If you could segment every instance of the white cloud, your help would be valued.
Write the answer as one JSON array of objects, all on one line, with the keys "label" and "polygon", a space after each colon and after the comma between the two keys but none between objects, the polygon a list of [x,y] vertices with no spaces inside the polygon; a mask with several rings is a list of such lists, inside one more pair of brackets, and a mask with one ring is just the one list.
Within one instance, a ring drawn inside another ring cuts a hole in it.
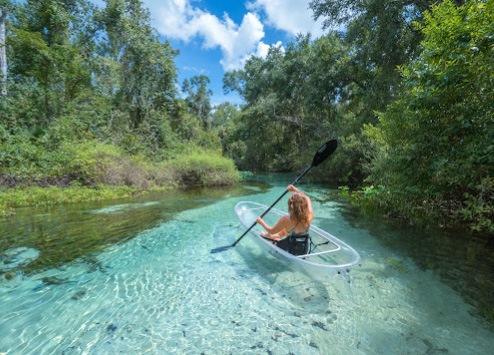
[{"label": "white cloud", "polygon": [[323,34],[322,25],[322,21],[315,22],[312,17],[313,13],[309,6],[310,0],[255,0],[252,2],[247,4],[247,8],[253,11],[263,11],[266,15],[268,20],[268,24],[277,29],[282,30],[292,35],[311,33],[315,39]]},{"label": "white cloud", "polygon": [[[246,5],[250,11],[245,14],[240,25],[235,23],[226,13],[220,18],[200,9],[193,4],[199,0],[143,0],[144,6],[150,10],[153,25],[160,34],[168,38],[180,40],[187,42],[197,38],[203,39],[202,46],[206,49],[220,48],[222,55],[221,64],[226,71],[241,68],[252,55],[265,57],[272,46],[261,41],[265,37],[264,25],[261,21],[260,14],[265,14],[269,25],[277,29],[285,31],[291,35],[311,32],[315,38],[322,34],[321,24],[313,21],[312,12],[308,7],[309,0],[254,0]],[[102,0],[91,0],[98,5],[102,4]],[[280,42],[274,45],[283,49]]]},{"label": "white cloud", "polygon": [[244,15],[242,22],[239,26],[225,13],[221,19],[209,13],[194,7],[192,0],[144,0],[144,5],[149,8],[154,26],[160,34],[172,39],[182,40],[186,42],[198,37],[203,39],[203,47],[207,49],[221,48],[222,58],[220,62],[225,70],[231,70],[241,68],[247,59],[252,55],[265,55],[269,46],[261,41],[265,34],[264,27],[257,14],[250,12]]}]

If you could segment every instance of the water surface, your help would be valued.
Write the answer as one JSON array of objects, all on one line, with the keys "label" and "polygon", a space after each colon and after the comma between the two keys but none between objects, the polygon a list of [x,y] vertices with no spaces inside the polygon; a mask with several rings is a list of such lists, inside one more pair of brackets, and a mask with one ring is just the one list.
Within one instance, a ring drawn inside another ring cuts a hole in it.
[{"label": "water surface", "polygon": [[[300,186],[312,196],[315,213],[314,224],[329,231],[355,248],[362,257],[361,266],[351,270],[351,284],[334,279],[319,283],[286,268],[246,237],[234,249],[211,255],[210,249],[230,244],[243,233],[232,209],[241,199],[271,204],[291,180],[285,177],[269,178],[273,187],[260,182],[251,182],[230,190],[201,190],[148,197],[144,199],[61,207],[49,210],[27,209],[1,223],[0,250],[0,353],[9,354],[291,354],[490,354],[494,344],[494,335],[479,293],[492,285],[492,253],[479,253],[482,243],[363,219],[343,204],[334,202],[323,187],[314,185]],[[286,210],[284,198],[277,207]]]}]

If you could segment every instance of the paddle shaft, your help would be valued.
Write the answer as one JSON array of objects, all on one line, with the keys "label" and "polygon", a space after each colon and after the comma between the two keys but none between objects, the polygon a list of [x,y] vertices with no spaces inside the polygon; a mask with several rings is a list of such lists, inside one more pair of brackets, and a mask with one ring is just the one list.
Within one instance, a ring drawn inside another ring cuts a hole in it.
[{"label": "paddle shaft", "polygon": [[[285,190],[283,194],[259,217],[263,218],[288,192],[288,190]],[[257,223],[258,222],[254,222],[242,235],[242,236],[235,241],[230,247],[234,247]],[[312,163],[311,165],[307,167],[303,173],[292,183],[292,185],[296,185],[301,178],[308,173],[308,171],[313,167]]]},{"label": "paddle shaft", "polygon": [[[317,166],[320,164],[336,150],[337,146],[337,141],[333,139],[327,142],[322,146],[319,149],[315,155],[311,164],[305,170],[292,184],[293,185],[297,184],[300,179],[313,167]],[[258,222],[254,222],[251,227],[244,232],[241,237],[236,240],[232,245],[213,249],[210,253],[217,253],[228,249],[234,247]],[[284,190],[286,191],[264,212],[260,217],[264,217],[271,209],[275,205],[285,196],[288,190]]]}]

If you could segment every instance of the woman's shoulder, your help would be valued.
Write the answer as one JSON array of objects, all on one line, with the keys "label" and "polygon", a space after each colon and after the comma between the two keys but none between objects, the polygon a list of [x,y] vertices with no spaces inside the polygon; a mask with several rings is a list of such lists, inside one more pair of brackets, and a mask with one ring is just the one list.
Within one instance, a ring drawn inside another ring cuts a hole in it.
[{"label": "woman's shoulder", "polygon": [[284,215],[282,218],[281,216],[281,220],[286,223],[290,223],[291,219],[290,215]]},{"label": "woman's shoulder", "polygon": [[281,220],[284,226],[285,227],[289,227],[293,224],[292,217],[291,219],[290,215],[286,215],[282,217],[281,216]]}]

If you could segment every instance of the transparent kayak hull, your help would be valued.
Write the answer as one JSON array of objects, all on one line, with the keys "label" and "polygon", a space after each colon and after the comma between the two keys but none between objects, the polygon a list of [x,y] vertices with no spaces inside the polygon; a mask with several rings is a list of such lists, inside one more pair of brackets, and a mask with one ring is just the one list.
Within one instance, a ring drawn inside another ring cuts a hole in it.
[{"label": "transparent kayak hull", "polygon": [[[312,246],[309,254],[296,256],[289,253],[260,236],[260,232],[265,230],[257,223],[250,232],[257,244],[263,248],[276,258],[286,264],[293,269],[303,272],[312,278],[321,281],[328,281],[329,278],[338,275],[342,275],[348,279],[350,270],[356,265],[360,264],[360,256],[352,247],[330,234],[315,226],[311,226],[309,232],[312,242]],[[257,217],[263,214],[269,207],[265,205],[248,201],[241,201],[235,207],[235,212],[241,224],[247,229],[255,222]],[[280,218],[288,213],[273,208],[263,218],[268,225],[275,225]]]}]

